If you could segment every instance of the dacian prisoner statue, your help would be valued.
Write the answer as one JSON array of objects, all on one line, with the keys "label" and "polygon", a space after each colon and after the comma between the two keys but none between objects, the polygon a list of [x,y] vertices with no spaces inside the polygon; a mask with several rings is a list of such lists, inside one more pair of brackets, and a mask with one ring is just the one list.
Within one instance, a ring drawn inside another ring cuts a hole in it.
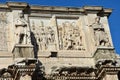
[{"label": "dacian prisoner statue", "polygon": [[95,22],[91,25],[89,26],[92,27],[94,35],[94,39],[96,43],[95,42],[95,46],[110,46],[110,45],[107,33],[105,31],[104,27],[102,23],[100,23],[100,17],[99,16],[95,18]]},{"label": "dacian prisoner statue", "polygon": [[24,15],[21,11],[19,14],[18,12],[18,17],[16,19],[15,24],[16,28],[16,32],[15,33],[16,37],[17,41],[16,39],[16,44],[27,44],[28,43],[27,39],[28,41],[28,35],[29,37],[27,27],[27,22],[24,17]]}]

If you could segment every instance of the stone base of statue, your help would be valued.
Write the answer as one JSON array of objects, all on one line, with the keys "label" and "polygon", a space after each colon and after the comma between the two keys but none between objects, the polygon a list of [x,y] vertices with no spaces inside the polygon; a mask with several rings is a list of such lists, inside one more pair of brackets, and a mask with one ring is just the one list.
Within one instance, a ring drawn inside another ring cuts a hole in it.
[{"label": "stone base of statue", "polygon": [[115,54],[114,47],[104,47],[106,46],[102,47],[104,46],[99,46],[95,52],[94,57],[96,61],[101,60],[99,59],[106,60],[117,59],[117,55]]},{"label": "stone base of statue", "polygon": [[34,58],[34,56],[33,45],[29,44],[16,44],[14,47],[13,51],[12,51],[14,58]]}]

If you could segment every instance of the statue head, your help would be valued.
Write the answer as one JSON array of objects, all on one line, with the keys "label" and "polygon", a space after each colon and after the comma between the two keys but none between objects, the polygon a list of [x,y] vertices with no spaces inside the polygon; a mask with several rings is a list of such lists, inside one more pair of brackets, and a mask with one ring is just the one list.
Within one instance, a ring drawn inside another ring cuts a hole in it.
[{"label": "statue head", "polygon": [[95,21],[96,23],[100,23],[100,17],[98,15],[95,19]]}]

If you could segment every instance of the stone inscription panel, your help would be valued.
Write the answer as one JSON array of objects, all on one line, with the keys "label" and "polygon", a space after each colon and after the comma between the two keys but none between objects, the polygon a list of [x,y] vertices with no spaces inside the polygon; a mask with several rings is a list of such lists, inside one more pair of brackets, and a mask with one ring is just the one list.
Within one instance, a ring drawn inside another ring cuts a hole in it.
[{"label": "stone inscription panel", "polygon": [[35,17],[31,17],[30,20],[30,24],[31,30],[33,33],[36,40],[33,42],[37,41],[36,42],[39,47],[39,50],[56,50],[56,45],[55,34],[55,30],[54,26],[49,25],[51,24],[50,18],[45,18],[37,17],[39,18]]},{"label": "stone inscription panel", "polygon": [[82,37],[80,30],[80,26],[77,25],[77,19],[57,19],[58,32],[59,40],[59,46],[60,50],[83,50]]}]

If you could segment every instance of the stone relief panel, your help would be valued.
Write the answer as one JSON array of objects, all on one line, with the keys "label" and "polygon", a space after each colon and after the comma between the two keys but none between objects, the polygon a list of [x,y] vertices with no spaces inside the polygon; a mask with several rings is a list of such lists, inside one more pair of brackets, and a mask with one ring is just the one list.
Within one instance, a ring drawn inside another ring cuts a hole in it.
[{"label": "stone relief panel", "polygon": [[8,18],[7,12],[0,12],[0,51],[4,51],[7,50],[7,22],[8,24],[7,16]]},{"label": "stone relief panel", "polygon": [[104,27],[102,23],[100,21],[100,17],[99,16],[95,18],[95,22],[91,25],[89,26],[93,29],[91,30],[94,34],[95,46],[107,46],[107,47],[112,45],[110,44],[109,39],[107,32],[106,32]]},{"label": "stone relief panel", "polygon": [[39,47],[39,50],[55,50],[56,48],[55,32],[55,27],[50,25],[50,18],[30,18],[30,22],[31,30],[34,34],[36,41]]},{"label": "stone relief panel", "polygon": [[82,37],[79,26],[77,24],[77,20],[73,19],[74,20],[66,19],[57,19],[58,32],[59,34],[58,33],[59,39],[59,46],[60,50],[84,50],[82,42]]}]

